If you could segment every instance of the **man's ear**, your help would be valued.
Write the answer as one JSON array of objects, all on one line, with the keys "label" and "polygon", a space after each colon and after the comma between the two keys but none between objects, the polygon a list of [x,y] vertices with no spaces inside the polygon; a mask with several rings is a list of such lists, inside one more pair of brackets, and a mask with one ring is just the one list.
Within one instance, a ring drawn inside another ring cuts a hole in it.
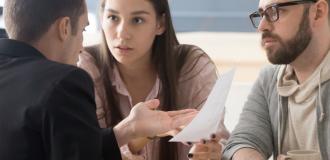
[{"label": "man's ear", "polygon": [[311,8],[310,12],[312,13],[311,15],[312,17],[313,25],[318,25],[322,23],[325,19],[328,19],[328,10],[329,10],[328,6],[328,2],[327,2],[324,0],[320,0],[316,2],[315,3]]},{"label": "man's ear", "polygon": [[166,22],[165,17],[167,15],[163,14],[162,15],[158,20],[157,25],[157,29],[156,33],[157,35],[161,35],[165,32],[166,28],[165,26]]},{"label": "man's ear", "polygon": [[57,27],[59,39],[62,41],[65,41],[69,36],[70,34],[71,36],[71,25],[70,18],[68,17],[62,17],[57,20]]}]

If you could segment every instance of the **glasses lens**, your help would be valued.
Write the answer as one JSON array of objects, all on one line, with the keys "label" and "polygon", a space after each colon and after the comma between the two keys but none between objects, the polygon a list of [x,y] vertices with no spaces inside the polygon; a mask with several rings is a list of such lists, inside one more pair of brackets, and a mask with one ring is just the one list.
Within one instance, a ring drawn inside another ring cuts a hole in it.
[{"label": "glasses lens", "polygon": [[268,8],[265,10],[266,19],[267,18],[270,22],[274,22],[278,20],[278,14],[277,7],[273,6]]},{"label": "glasses lens", "polygon": [[250,17],[252,23],[255,28],[258,28],[259,25],[262,17],[261,17],[260,13],[256,12],[255,12],[251,14]]}]

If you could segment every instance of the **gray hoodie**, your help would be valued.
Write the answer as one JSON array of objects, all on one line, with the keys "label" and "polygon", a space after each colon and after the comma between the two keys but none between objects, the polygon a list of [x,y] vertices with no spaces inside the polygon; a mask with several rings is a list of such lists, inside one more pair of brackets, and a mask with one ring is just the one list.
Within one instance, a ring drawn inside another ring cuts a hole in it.
[{"label": "gray hoodie", "polygon": [[[259,151],[266,160],[273,154],[275,160],[278,154],[279,144],[283,144],[283,138],[279,139],[278,137],[283,137],[285,132],[288,109],[288,97],[279,96],[277,89],[278,71],[279,73],[280,66],[268,66],[262,70],[249,95],[242,112],[238,124],[232,133],[223,153],[223,159],[230,160],[233,155],[238,149],[245,148],[253,148]],[[317,123],[317,127],[319,146],[322,157],[323,160],[328,160],[330,156],[330,99],[330,81],[325,81],[320,84],[319,92],[317,94],[319,100],[316,105]],[[280,131],[278,128],[279,124],[280,124]]]}]

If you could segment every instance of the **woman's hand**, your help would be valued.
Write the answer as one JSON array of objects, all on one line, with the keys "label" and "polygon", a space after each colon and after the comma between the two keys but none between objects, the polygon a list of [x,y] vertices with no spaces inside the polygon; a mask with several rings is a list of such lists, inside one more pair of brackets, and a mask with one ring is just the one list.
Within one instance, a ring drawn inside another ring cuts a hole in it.
[{"label": "woman's hand", "polygon": [[189,160],[219,160],[221,159],[222,151],[222,146],[219,142],[219,140],[222,138],[214,134],[213,134],[209,140],[201,140],[201,142],[193,145],[193,146],[190,150],[188,156]]},{"label": "woman's hand", "polygon": [[277,160],[286,160],[287,158],[287,156],[283,155],[279,155],[277,158]]}]

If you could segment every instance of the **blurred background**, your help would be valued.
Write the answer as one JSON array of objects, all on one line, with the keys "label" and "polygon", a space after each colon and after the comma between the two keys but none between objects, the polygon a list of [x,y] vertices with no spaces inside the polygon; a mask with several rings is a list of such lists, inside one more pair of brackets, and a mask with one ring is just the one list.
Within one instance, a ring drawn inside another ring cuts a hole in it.
[{"label": "blurred background", "polygon": [[[180,43],[193,44],[202,48],[213,60],[217,65],[220,75],[231,68],[236,68],[236,74],[226,104],[226,111],[225,124],[231,132],[238,121],[238,118],[250,89],[260,70],[264,65],[268,64],[264,51],[260,47],[260,36],[252,26],[248,17],[250,13],[256,10],[258,6],[258,0],[169,0],[174,24]],[[89,18],[90,24],[84,33],[84,45],[91,45],[99,42],[99,25],[97,12],[98,8],[98,0],[87,0],[87,4],[89,12]],[[2,16],[0,16],[0,28],[4,28]],[[1,12],[4,0],[0,0]],[[5,35],[0,31],[0,36],[3,37]]]}]

